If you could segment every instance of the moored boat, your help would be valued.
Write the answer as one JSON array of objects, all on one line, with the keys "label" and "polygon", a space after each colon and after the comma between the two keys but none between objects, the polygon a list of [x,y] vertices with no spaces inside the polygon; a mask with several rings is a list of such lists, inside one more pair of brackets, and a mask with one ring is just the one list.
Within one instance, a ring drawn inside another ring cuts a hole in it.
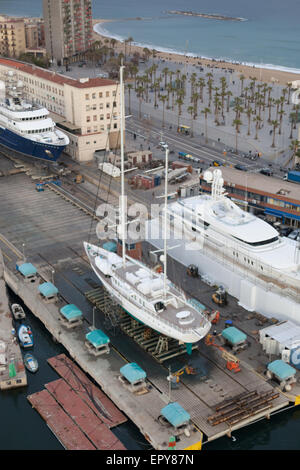
[{"label": "moored boat", "polygon": [[28,348],[33,347],[33,336],[30,327],[23,324],[21,324],[18,330],[18,335],[19,341],[22,347],[24,348]]},{"label": "moored boat", "polygon": [[31,354],[30,353],[26,353],[24,356],[24,363],[27,370],[33,373],[35,373],[38,369],[38,362],[36,358]]},{"label": "moored boat", "polygon": [[24,319],[26,315],[25,314],[24,309],[18,304],[12,304],[11,307],[12,314],[15,320],[19,320]]}]

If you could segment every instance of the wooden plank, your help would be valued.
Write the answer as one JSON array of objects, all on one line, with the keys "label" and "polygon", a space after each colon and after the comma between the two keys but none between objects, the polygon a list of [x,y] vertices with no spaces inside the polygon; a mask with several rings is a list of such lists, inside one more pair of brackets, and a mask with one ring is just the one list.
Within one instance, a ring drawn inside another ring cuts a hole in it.
[{"label": "wooden plank", "polygon": [[48,426],[67,450],[97,450],[91,442],[65,412],[47,390],[43,390],[27,397],[28,400],[46,422]]},{"label": "wooden plank", "polygon": [[65,355],[63,354],[48,359],[48,362],[56,371],[80,396],[91,408],[102,421],[109,427],[116,426],[127,421],[127,418],[101,390],[100,388],[93,384],[79,367]]},{"label": "wooden plank", "polygon": [[80,397],[65,381],[64,379],[59,379],[45,385],[46,388],[65,411],[80,428],[97,449],[102,450],[125,450],[124,446],[108,427],[92,410]]}]

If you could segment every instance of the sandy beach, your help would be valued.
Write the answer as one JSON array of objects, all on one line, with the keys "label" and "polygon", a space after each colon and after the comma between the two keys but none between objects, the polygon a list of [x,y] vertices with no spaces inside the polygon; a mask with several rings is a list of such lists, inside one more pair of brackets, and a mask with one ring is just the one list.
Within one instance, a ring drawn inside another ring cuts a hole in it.
[{"label": "sandy beach", "polygon": [[[300,79],[300,74],[292,73],[284,71],[254,67],[235,63],[204,59],[200,57],[187,57],[180,54],[165,52],[156,51],[156,57],[162,60],[168,61],[182,65],[186,64],[195,65],[200,65],[212,68],[229,68],[240,74],[245,76],[245,78],[255,78],[260,81],[285,85],[289,82],[295,80]],[[138,52],[143,56],[143,47],[132,44],[131,47],[131,53]],[[116,52],[124,51],[124,43],[117,40],[115,48]],[[93,19],[93,25],[100,23],[105,23],[114,21],[115,20],[103,19]],[[94,39],[104,41],[107,37],[94,31]]]}]

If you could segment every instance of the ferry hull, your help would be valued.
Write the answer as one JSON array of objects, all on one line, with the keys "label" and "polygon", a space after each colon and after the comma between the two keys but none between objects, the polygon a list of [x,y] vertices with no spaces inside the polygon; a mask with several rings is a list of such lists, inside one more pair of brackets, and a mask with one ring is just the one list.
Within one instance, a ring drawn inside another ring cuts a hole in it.
[{"label": "ferry hull", "polygon": [[0,144],[7,148],[11,150],[32,158],[40,159],[45,161],[54,162],[58,159],[65,147],[64,145],[53,145],[45,143],[39,142],[35,142],[29,139],[27,139],[9,130],[0,127]]}]

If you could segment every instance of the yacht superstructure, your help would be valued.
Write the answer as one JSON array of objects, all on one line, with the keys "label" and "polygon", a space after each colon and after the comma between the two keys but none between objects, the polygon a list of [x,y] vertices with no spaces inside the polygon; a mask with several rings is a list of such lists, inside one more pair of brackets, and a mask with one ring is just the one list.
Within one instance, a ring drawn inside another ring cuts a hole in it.
[{"label": "yacht superstructure", "polygon": [[[215,283],[223,284],[231,294],[238,298],[241,304],[249,310],[256,310],[266,315],[292,318],[300,322],[300,256],[299,247],[284,237],[280,237],[278,233],[272,226],[255,216],[242,210],[224,194],[221,169],[217,169],[212,173],[208,171],[205,175],[207,181],[212,183],[212,195],[201,195],[176,201],[168,206],[168,228],[174,241],[175,248],[170,250],[170,256],[187,265],[191,263],[196,264],[200,273],[207,279]],[[148,222],[148,239],[155,247],[162,247],[159,238],[152,237],[158,220]]]},{"label": "yacht superstructure", "polygon": [[49,115],[49,111],[44,107],[31,103],[26,102],[23,98],[23,83],[16,78],[15,73],[11,71],[4,77],[4,81],[0,81],[0,144],[14,151],[19,152],[27,156],[50,161],[56,161],[65,147],[69,142],[68,136],[57,128],[55,123]]}]

